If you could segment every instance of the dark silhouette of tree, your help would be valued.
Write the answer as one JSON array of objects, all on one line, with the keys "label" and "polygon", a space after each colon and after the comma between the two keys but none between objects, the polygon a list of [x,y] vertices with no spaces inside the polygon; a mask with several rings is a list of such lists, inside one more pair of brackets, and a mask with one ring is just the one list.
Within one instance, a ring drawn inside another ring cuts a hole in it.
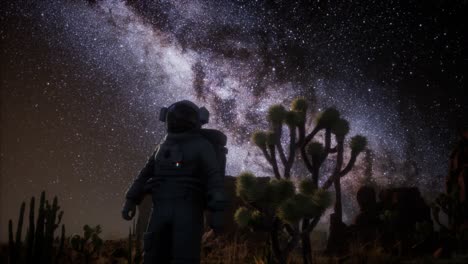
[{"label": "dark silhouette of tree", "polygon": [[[270,124],[270,131],[258,131],[253,134],[252,141],[257,145],[272,168],[275,180],[269,185],[259,185],[252,174],[243,175],[239,177],[238,195],[246,201],[252,211],[242,208],[236,214],[236,221],[244,226],[261,222],[265,224],[270,233],[270,240],[274,254],[279,263],[286,263],[289,253],[302,241],[304,263],[311,263],[311,254],[310,233],[318,223],[327,205],[326,190],[333,185],[335,189],[334,219],[342,223],[341,186],[340,179],[349,173],[353,167],[359,154],[365,149],[367,142],[366,138],[358,135],[352,138],[350,144],[350,159],[345,163],[344,158],[345,140],[349,130],[349,125],[347,121],[340,117],[340,113],[334,108],[328,108],[318,117],[315,127],[308,133],[306,127],[308,104],[304,98],[297,98],[292,102],[290,110],[286,110],[282,105],[274,105],[269,108],[267,118]],[[301,159],[310,174],[306,179],[299,183],[299,193],[290,190],[291,169],[296,157],[296,152],[301,155]],[[323,185],[319,187],[320,168],[330,155],[334,155],[335,166],[332,172],[326,179]],[[278,187],[283,195],[267,199],[262,195],[263,191],[276,188],[271,186],[283,186]],[[324,144],[313,140],[322,130],[325,135]],[[282,140],[283,126],[287,127],[289,133],[284,146]],[[281,246],[280,238],[283,231],[289,238],[285,246]],[[332,147],[332,137],[334,137],[336,144]],[[298,224],[302,219],[302,225]]]}]

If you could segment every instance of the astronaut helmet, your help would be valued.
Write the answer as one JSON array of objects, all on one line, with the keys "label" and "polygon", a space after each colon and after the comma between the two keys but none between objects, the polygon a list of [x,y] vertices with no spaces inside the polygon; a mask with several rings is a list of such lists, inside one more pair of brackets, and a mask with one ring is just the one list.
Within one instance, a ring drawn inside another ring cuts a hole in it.
[{"label": "astronaut helmet", "polygon": [[200,128],[204,124],[208,122],[209,113],[204,107],[200,108],[192,102],[187,100],[179,101],[166,108],[162,107],[160,115],[160,120],[166,123],[167,132],[172,133],[180,133],[188,131],[196,128]]}]

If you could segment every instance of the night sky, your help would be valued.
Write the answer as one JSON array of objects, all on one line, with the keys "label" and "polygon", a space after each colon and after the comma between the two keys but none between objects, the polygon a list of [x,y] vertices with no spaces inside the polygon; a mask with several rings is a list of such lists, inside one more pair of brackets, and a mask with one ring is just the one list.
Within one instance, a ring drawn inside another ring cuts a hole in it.
[{"label": "night sky", "polygon": [[[130,224],[119,217],[126,189],[164,134],[164,126],[158,120],[159,108],[186,98],[207,107],[212,114],[210,127],[222,130],[229,136],[228,174],[235,175],[245,169],[263,176],[271,174],[260,154],[248,141],[254,129],[266,128],[265,115],[268,106],[275,103],[289,104],[293,98],[300,95],[313,102],[312,115],[334,105],[351,124],[351,135],[362,134],[367,137],[374,155],[373,173],[378,183],[385,186],[417,185],[425,195],[441,191],[451,147],[456,141],[456,127],[467,120],[468,34],[468,2],[463,0],[377,1],[257,1],[198,0],[175,1],[70,1],[3,1],[0,8],[1,66],[1,116],[0,239],[6,239],[7,220],[17,218],[20,203],[45,190],[49,198],[56,194],[65,212],[64,221],[70,232],[78,232],[84,224],[102,224],[105,238],[124,236]],[[343,182],[348,195],[353,196],[362,173],[362,163]],[[408,163],[413,164],[410,173],[406,168]]]}]

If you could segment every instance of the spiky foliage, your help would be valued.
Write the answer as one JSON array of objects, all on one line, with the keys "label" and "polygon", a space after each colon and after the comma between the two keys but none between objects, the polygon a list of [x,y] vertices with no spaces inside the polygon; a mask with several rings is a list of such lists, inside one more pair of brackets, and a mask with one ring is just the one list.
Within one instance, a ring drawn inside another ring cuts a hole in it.
[{"label": "spiky foliage", "polygon": [[295,117],[295,122],[298,127],[303,126],[305,124],[306,118],[306,112],[294,111]]},{"label": "spiky foliage", "polygon": [[263,216],[261,212],[257,210],[254,210],[251,215],[251,219],[249,223],[253,228],[257,228],[262,226],[263,222]]},{"label": "spiky foliage", "polygon": [[360,135],[356,135],[351,139],[351,143],[350,146],[353,152],[359,153],[363,151],[366,147],[367,145],[367,141],[366,137]]},{"label": "spiky foliage", "polygon": [[320,209],[313,201],[311,196],[302,194],[297,194],[295,197],[296,202],[298,206],[299,211],[301,212],[304,217],[309,218],[315,217],[319,213],[319,209]]},{"label": "spiky foliage", "polygon": [[238,177],[236,183],[236,194],[245,201],[250,202],[257,202],[262,199],[265,191],[265,186],[257,182],[255,175],[250,172],[242,172]]},{"label": "spiky foliage", "polygon": [[249,224],[252,218],[252,214],[251,210],[250,210],[245,207],[239,207],[236,211],[234,215],[234,218],[237,224],[240,228],[246,228]]},{"label": "spiky foliage", "polygon": [[319,213],[321,208],[316,205],[313,200],[312,196],[301,194],[295,194],[295,195],[282,203],[278,209],[278,217],[284,221],[291,224],[295,224],[301,219],[305,217],[309,218],[314,217]]},{"label": "spiky foliage", "polygon": [[262,229],[263,221],[263,216],[261,212],[257,210],[251,210],[245,207],[239,207],[236,211],[234,215],[234,219],[238,226],[243,229],[244,228],[251,228],[251,230],[260,229]]},{"label": "spiky foliage", "polygon": [[274,207],[278,205],[282,202],[293,196],[295,193],[295,188],[293,183],[289,180],[282,179],[278,180],[274,179],[269,182],[269,198]]},{"label": "spiky foliage", "polygon": [[269,145],[274,145],[276,142],[276,134],[274,132],[270,131],[269,131],[267,132],[266,133],[266,144]]},{"label": "spiky foliage", "polygon": [[332,197],[330,193],[325,190],[321,189],[318,189],[313,193],[312,198],[315,204],[319,207],[323,209],[328,208],[332,203]]},{"label": "spiky foliage", "polygon": [[293,224],[300,220],[303,216],[302,212],[297,204],[297,199],[289,198],[291,199],[289,199],[282,203],[278,209],[278,217],[285,222]]},{"label": "spiky foliage", "polygon": [[267,142],[267,133],[263,131],[257,131],[253,133],[251,139],[254,144],[261,148],[265,147]]},{"label": "spiky foliage", "polygon": [[339,139],[344,139],[344,138],[349,131],[349,122],[344,119],[342,119],[340,118],[334,122],[331,128],[332,129],[332,133],[334,133],[338,140]]},{"label": "spiky foliage", "polygon": [[299,184],[299,190],[301,194],[308,195],[312,195],[316,191],[316,187],[313,181],[309,179],[304,179],[306,180],[302,180]]},{"label": "spiky foliage", "polygon": [[290,127],[296,127],[294,126],[298,125],[298,119],[297,112],[291,111],[286,111],[284,115],[284,120],[287,126],[288,125]]},{"label": "spiky foliage", "polygon": [[277,105],[272,105],[268,110],[267,120],[272,124],[275,125],[279,125],[283,122],[286,112],[285,107],[279,104],[275,104]]},{"label": "spiky foliage", "polygon": [[321,126],[322,127],[330,127],[340,118],[340,114],[338,110],[336,108],[332,107],[328,108],[318,117],[318,119],[317,124]]},{"label": "spiky foliage", "polygon": [[302,97],[298,97],[293,100],[291,104],[291,108],[293,111],[302,112],[306,112],[308,108],[308,104],[306,99]]},{"label": "spiky foliage", "polygon": [[312,156],[322,156],[324,153],[324,148],[323,144],[322,144],[318,142],[311,142],[311,143],[307,145],[307,149],[306,149],[308,154]]}]

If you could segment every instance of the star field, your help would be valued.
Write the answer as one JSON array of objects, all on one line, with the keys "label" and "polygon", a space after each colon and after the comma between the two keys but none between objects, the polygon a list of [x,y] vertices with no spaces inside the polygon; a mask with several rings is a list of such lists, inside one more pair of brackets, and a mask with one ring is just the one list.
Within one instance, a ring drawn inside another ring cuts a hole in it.
[{"label": "star field", "polygon": [[[164,126],[157,119],[160,107],[182,99],[188,99],[207,107],[213,115],[209,127],[223,130],[229,136],[228,174],[233,175],[247,169],[261,175],[271,174],[259,152],[249,142],[250,135],[255,129],[267,127],[265,115],[269,105],[279,103],[289,104],[294,97],[303,96],[313,102],[312,115],[316,115],[327,107],[334,106],[350,121],[351,135],[361,134],[367,137],[374,154],[374,175],[377,182],[385,186],[407,184],[418,185],[425,194],[441,191],[450,149],[455,140],[455,127],[466,118],[467,24],[463,17],[467,8],[466,1],[375,1],[335,4],[328,1],[108,1],[6,2],[1,13],[2,66],[1,71],[1,175],[0,226],[6,226],[7,218],[16,217],[20,202],[45,189],[49,195],[57,195],[65,211],[64,222],[76,233],[83,224],[102,224],[107,237],[125,235],[127,223],[120,219],[120,208],[125,190],[164,134]],[[361,163],[343,182],[349,198],[353,197],[363,170]],[[418,173],[411,176],[404,168],[407,161],[415,161]]]}]

